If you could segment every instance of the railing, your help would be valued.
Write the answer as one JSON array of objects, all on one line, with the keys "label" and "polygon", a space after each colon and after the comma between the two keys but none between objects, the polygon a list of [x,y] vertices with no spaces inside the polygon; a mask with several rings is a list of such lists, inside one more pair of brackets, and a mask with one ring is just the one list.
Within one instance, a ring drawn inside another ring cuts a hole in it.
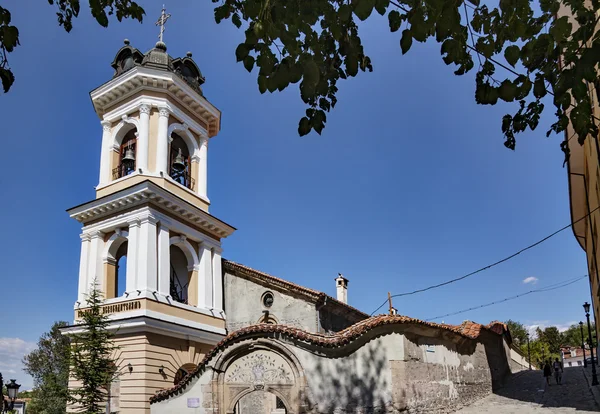
[{"label": "railing", "polygon": [[188,287],[189,282],[184,285],[182,284],[177,275],[173,266],[171,265],[170,291],[171,298],[177,302],[187,304],[187,299],[184,294]]},{"label": "railing", "polygon": [[112,172],[113,180],[123,177],[130,174],[135,171],[135,167],[125,164],[121,163],[117,167],[113,168]]},{"label": "railing", "polygon": [[195,184],[195,180],[191,177],[191,175],[189,171],[177,172],[173,170],[172,170],[170,175],[173,180],[193,191],[194,189]]}]

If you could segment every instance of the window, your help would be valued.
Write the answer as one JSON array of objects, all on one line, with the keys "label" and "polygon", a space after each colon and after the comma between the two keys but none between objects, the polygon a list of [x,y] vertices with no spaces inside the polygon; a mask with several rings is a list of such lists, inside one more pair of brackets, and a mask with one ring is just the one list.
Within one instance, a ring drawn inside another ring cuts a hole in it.
[{"label": "window", "polygon": [[119,158],[119,163],[117,167],[113,168],[113,179],[117,179],[133,173],[136,168],[136,143],[135,130],[130,130],[125,136],[120,147]]},{"label": "window", "polygon": [[190,280],[189,277],[188,262],[186,256],[180,248],[174,245],[170,245],[170,296],[177,302],[187,304],[188,302],[188,289]]},{"label": "window", "polygon": [[171,178],[180,184],[192,190],[194,187],[194,181],[191,175],[191,161],[188,147],[183,139],[178,134],[172,134],[172,139],[169,158],[169,174]]},{"label": "window", "polygon": [[263,293],[262,302],[264,306],[265,307],[269,308],[273,305],[274,299],[273,294],[270,292],[266,292],[264,295]]},{"label": "window", "polygon": [[582,365],[582,361],[577,361],[577,365],[580,366]]}]

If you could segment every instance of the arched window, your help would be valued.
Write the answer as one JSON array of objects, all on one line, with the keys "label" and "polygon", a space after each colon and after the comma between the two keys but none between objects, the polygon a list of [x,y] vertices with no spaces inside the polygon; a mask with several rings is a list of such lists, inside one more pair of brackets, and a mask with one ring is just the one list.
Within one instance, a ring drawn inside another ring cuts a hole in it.
[{"label": "arched window", "polygon": [[190,280],[188,266],[188,261],[185,255],[181,249],[174,245],[170,245],[170,294],[173,299],[178,302],[188,304],[188,288]]},{"label": "arched window", "polygon": [[116,256],[117,264],[115,278],[115,288],[114,297],[118,297],[124,294],[126,289],[126,280],[127,258],[127,253],[128,243],[125,241],[120,245]]},{"label": "arched window", "polygon": [[182,185],[192,190],[194,187],[194,180],[191,175],[191,159],[189,150],[184,140],[178,134],[172,133],[172,141],[170,145],[169,158],[169,176]]},{"label": "arched window", "polygon": [[197,366],[191,363],[188,363],[179,368],[175,375],[174,380],[174,385],[176,385],[187,375],[195,370],[196,367]]},{"label": "arched window", "polygon": [[119,159],[118,166],[113,169],[113,179],[117,179],[133,173],[136,168],[136,142],[135,129],[128,131],[124,137],[120,146]]}]

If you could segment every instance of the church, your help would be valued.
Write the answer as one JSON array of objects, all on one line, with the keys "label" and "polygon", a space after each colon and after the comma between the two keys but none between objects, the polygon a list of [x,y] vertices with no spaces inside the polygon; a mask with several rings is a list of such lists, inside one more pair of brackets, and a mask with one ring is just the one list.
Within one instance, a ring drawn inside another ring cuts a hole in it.
[{"label": "church", "polygon": [[78,295],[74,303],[74,324],[64,330],[65,335],[81,332],[80,317],[86,306],[86,296],[95,282],[104,295],[103,312],[109,316],[117,347],[114,359],[119,375],[110,388],[107,413],[137,414],[198,413],[247,414],[391,412],[449,406],[485,395],[509,373],[525,365],[512,349],[510,335],[504,324],[481,325],[470,322],[457,326],[430,323],[395,315],[370,316],[348,305],[348,280],[342,275],[331,275],[336,297],[298,285],[223,258],[222,240],[234,234],[236,227],[210,214],[207,169],[209,143],[219,135],[222,113],[203,95],[204,78],[191,53],[174,59],[161,38],[160,42],[144,53],[125,40],[111,64],[114,76],[89,94],[102,127],[99,173],[95,199],[69,209],[68,215],[82,224]]}]

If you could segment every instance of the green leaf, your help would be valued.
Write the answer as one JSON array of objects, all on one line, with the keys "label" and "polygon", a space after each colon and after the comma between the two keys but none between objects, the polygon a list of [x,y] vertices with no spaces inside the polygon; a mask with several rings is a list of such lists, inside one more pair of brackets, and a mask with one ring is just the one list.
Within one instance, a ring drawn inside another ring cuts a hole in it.
[{"label": "green leaf", "polygon": [[298,130],[300,136],[302,136],[306,135],[310,132],[311,128],[310,122],[308,118],[304,117],[300,120]]},{"label": "green leaf", "polygon": [[410,48],[412,44],[412,35],[410,30],[409,29],[405,29],[402,33],[402,38],[401,36],[400,44],[402,52],[402,54],[406,54]]},{"label": "green leaf", "polygon": [[343,22],[345,22],[349,21],[351,16],[352,10],[350,6],[346,4],[342,4],[344,5],[341,5],[338,11],[338,15],[339,19]]},{"label": "green leaf", "polygon": [[234,13],[232,17],[232,22],[238,29],[240,28],[242,24],[241,19],[238,13]]},{"label": "green leaf", "polygon": [[356,0],[354,8],[354,12],[358,18],[362,21],[366,20],[370,16],[375,5],[375,0]]},{"label": "green leaf", "polygon": [[313,58],[309,58],[304,64],[303,71],[303,77],[305,82],[312,83],[316,85],[319,81],[320,77],[320,72],[318,67]]},{"label": "green leaf", "polygon": [[10,69],[0,68],[0,77],[2,84],[4,92],[5,94],[9,91],[15,80],[15,79],[14,75]]},{"label": "green leaf", "polygon": [[480,0],[468,0],[470,3],[477,7],[479,7],[480,3]]},{"label": "green leaf", "polygon": [[378,13],[383,16],[385,13],[389,5],[390,1],[391,0],[375,0],[375,8]]},{"label": "green leaf", "polygon": [[518,61],[520,56],[520,49],[519,47],[515,45],[511,45],[505,49],[504,54],[505,58],[510,65],[514,67]]},{"label": "green leaf", "polygon": [[352,54],[347,56],[345,61],[346,67],[346,71],[349,76],[355,76],[358,72],[358,64],[359,66],[358,58],[357,56]]},{"label": "green leaf", "polygon": [[235,53],[236,55],[236,60],[239,62],[244,60],[248,55],[250,50],[248,46],[244,43],[240,43],[236,49]]},{"label": "green leaf", "polygon": [[253,56],[247,55],[243,60],[243,62],[244,66],[248,72],[251,72],[254,66],[255,62],[255,58]]},{"label": "green leaf", "polygon": [[576,81],[573,86],[572,89],[572,94],[576,101],[580,101],[584,99],[587,95],[588,94],[588,90],[586,84],[582,81]]},{"label": "green leaf", "polygon": [[392,10],[388,15],[389,24],[391,32],[395,32],[399,30],[401,26],[402,20],[400,13],[396,10]]},{"label": "green leaf", "polygon": [[511,102],[514,100],[517,93],[517,87],[509,80],[507,79],[503,81],[498,89],[499,98],[507,102]]},{"label": "green leaf", "polygon": [[259,75],[258,78],[258,85],[260,93],[263,94],[266,92],[267,88],[267,79],[265,76],[261,75]]},{"label": "green leaf", "polygon": [[549,31],[549,32],[554,38],[557,43],[565,40],[571,36],[572,25],[569,21],[567,16],[562,16],[561,18],[555,19]]},{"label": "green leaf", "polygon": [[442,43],[441,50],[441,54],[444,55],[443,58],[444,62],[448,65],[459,60],[460,48],[458,41],[454,39],[447,39]]},{"label": "green leaf", "polygon": [[19,33],[18,29],[14,26],[0,26],[0,40],[5,48],[7,52],[12,52],[14,48],[19,44]]},{"label": "green leaf", "polygon": [[534,83],[533,90],[533,92],[534,96],[539,99],[540,98],[544,97],[547,93],[547,92],[544,79],[541,77],[537,77]]}]

